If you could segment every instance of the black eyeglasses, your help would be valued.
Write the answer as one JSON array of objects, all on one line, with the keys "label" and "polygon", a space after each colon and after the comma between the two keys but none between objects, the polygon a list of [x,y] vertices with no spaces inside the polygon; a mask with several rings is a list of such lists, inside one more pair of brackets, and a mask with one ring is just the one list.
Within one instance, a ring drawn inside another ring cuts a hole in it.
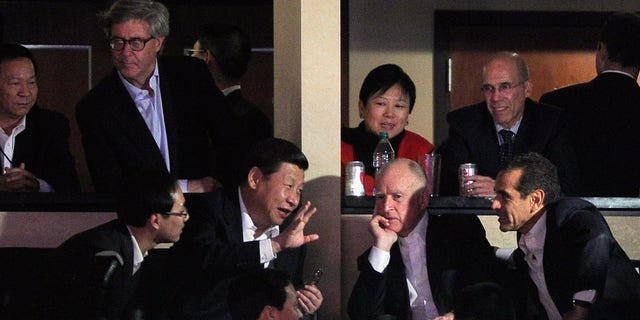
[{"label": "black eyeglasses", "polygon": [[123,50],[126,44],[128,43],[131,50],[135,51],[139,51],[143,50],[147,42],[155,38],[154,37],[150,37],[146,39],[136,38],[128,39],[117,38],[113,38],[109,40],[109,46],[114,50],[119,51]]},{"label": "black eyeglasses", "polygon": [[172,216],[178,216],[183,218],[187,218],[189,217],[189,213],[185,211],[186,212],[168,212],[162,213],[163,215]]},{"label": "black eyeglasses", "polygon": [[525,82],[523,81],[521,82],[515,83],[513,84],[509,82],[500,83],[497,89],[493,86],[488,84],[483,85],[481,88],[481,92],[486,95],[493,94],[496,90],[500,93],[503,94],[508,94],[512,91],[511,90],[523,84]]},{"label": "black eyeglasses", "polygon": [[183,54],[186,56],[192,56],[197,53],[204,53],[207,51],[205,50],[199,50],[186,48],[184,49],[183,50]]}]

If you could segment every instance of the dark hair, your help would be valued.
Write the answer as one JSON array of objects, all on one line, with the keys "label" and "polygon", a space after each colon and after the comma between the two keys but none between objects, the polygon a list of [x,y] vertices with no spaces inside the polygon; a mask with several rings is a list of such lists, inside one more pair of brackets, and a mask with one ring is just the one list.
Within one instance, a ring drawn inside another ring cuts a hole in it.
[{"label": "dark hair", "polygon": [[410,100],[410,107],[409,112],[411,113],[415,104],[416,94],[415,84],[408,75],[404,72],[402,68],[394,64],[385,64],[377,67],[370,71],[364,80],[359,93],[359,99],[365,106],[371,96],[378,92],[385,92],[390,88],[396,84],[399,84],[402,89],[404,94],[408,95]]},{"label": "dark hair", "polygon": [[484,282],[464,287],[454,298],[453,310],[456,320],[512,320],[516,319],[514,305],[506,290],[496,283]]},{"label": "dark hair", "polygon": [[252,167],[258,167],[266,177],[278,171],[282,163],[288,163],[296,165],[302,170],[306,170],[309,166],[307,158],[297,146],[290,142],[279,138],[268,138],[258,142],[258,143],[251,147],[244,161],[240,171],[241,176],[237,178],[240,185],[247,184],[247,177]]},{"label": "dark hair", "polygon": [[600,31],[599,41],[606,45],[609,60],[619,63],[624,67],[629,66],[640,67],[640,15],[628,12],[613,13]]},{"label": "dark hair", "polygon": [[287,293],[285,289],[291,283],[287,274],[279,270],[273,269],[257,269],[233,279],[230,285],[228,293],[228,301],[231,318],[235,320],[254,320],[258,319],[260,314],[265,306],[271,306],[276,308],[281,311],[287,298]]},{"label": "dark hair", "polygon": [[239,28],[228,24],[215,23],[203,26],[198,33],[198,39],[201,49],[209,50],[215,58],[215,62],[222,73],[228,79],[237,81],[241,79],[247,71],[247,67],[251,56],[251,44],[248,35]]},{"label": "dark hair", "polygon": [[558,176],[556,166],[540,154],[532,152],[520,154],[515,156],[506,167],[504,171],[522,170],[522,175],[516,189],[520,193],[521,197],[525,197],[536,189],[544,190],[545,194],[544,205],[557,200],[560,196],[560,185]]},{"label": "dark hair", "polygon": [[124,178],[119,191],[117,211],[118,218],[130,226],[140,227],[144,226],[147,220],[152,214],[170,212],[172,208],[178,186],[176,180],[170,174],[165,171],[146,171],[138,171]]},{"label": "dark hair", "polygon": [[13,43],[2,43],[0,46],[0,64],[6,61],[17,60],[15,59],[25,58],[29,59],[33,65],[34,71],[37,75],[37,65],[34,57],[30,50],[23,46],[19,44]]},{"label": "dark hair", "polygon": [[111,28],[114,24],[118,24],[137,19],[145,21],[149,26],[149,33],[153,38],[166,37],[169,35],[169,11],[162,3],[149,0],[118,0],[108,10],[101,12],[97,15],[105,34],[109,38],[111,35]]}]

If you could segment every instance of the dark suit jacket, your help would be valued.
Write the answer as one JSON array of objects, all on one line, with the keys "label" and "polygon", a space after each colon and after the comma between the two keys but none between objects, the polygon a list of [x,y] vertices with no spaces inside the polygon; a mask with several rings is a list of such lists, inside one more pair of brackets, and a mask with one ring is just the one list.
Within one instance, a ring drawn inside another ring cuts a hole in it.
[{"label": "dark suit jacket", "polygon": [[25,162],[26,170],[50,184],[56,192],[79,192],[80,190],[74,159],[69,150],[69,139],[70,131],[68,120],[60,113],[52,110],[42,109],[35,105],[26,116],[26,129],[16,137],[13,159],[12,160],[15,167]]},{"label": "dark suit jacket", "polygon": [[[224,172],[228,175],[233,169],[215,163],[215,159],[233,157],[230,151],[238,139],[236,122],[229,109],[227,102],[219,91],[211,89],[215,84],[204,64],[196,59],[185,57],[164,57],[158,60],[160,83],[166,132],[168,142],[171,173],[179,179],[191,179],[213,176],[225,181],[216,171]],[[82,135],[82,140],[89,169],[96,191],[109,192],[116,190],[121,178],[128,173],[142,169],[167,170],[158,147],[125,87],[114,70],[86,95],[76,107],[76,115]]]},{"label": "dark suit jacket", "polygon": [[[241,215],[238,200],[237,189],[231,190],[226,196],[219,190],[208,194],[190,194],[186,204],[190,211],[190,216],[180,240],[169,251],[169,274],[179,274],[179,277],[174,277],[175,283],[169,284],[169,303],[164,305],[174,309],[169,312],[171,319],[225,319],[229,317],[226,299],[229,283],[232,278],[247,271],[263,267],[259,259],[259,241],[243,242]],[[274,267],[289,274],[295,286],[302,285],[302,269],[306,252],[304,246],[297,249],[288,249],[278,253]]]},{"label": "dark suit jacket", "polygon": [[[430,215],[427,230],[426,246],[427,266],[430,285],[435,304],[440,314],[451,311],[454,295],[465,286],[479,282],[493,281],[496,268],[496,260],[493,251],[485,237],[485,231],[476,216],[451,215],[435,216]],[[383,273],[375,272],[368,260],[370,248],[358,258],[358,267],[360,274],[349,299],[348,311],[351,319],[375,319],[382,315],[391,315],[399,319],[411,319],[411,314],[405,270],[398,243],[391,248],[391,261]]]},{"label": "dark suit jacket", "polygon": [[[53,266],[54,274],[53,285],[54,291],[49,297],[56,303],[50,311],[51,319],[94,319],[102,315],[108,319],[125,319],[129,317],[134,304],[134,294],[137,288],[142,269],[132,276],[133,264],[133,246],[130,234],[123,222],[117,219],[73,236],[57,248],[54,255]],[[96,253],[107,250],[114,251],[122,257],[123,265],[115,269],[107,288],[102,287],[102,281],[108,267],[104,262],[95,258]]]},{"label": "dark suit jacket", "polygon": [[247,131],[251,144],[266,138],[273,137],[273,127],[268,117],[253,103],[244,98],[240,90],[235,90],[228,94],[226,97],[230,104],[234,114],[239,118],[239,122],[243,129]]},{"label": "dark suit jacket", "polygon": [[[589,319],[637,319],[640,314],[640,277],[626,254],[613,237],[607,224],[600,212],[589,202],[575,198],[565,198],[548,206],[546,222],[547,231],[545,238],[543,265],[546,284],[553,300],[561,315],[572,309],[572,298],[574,293],[589,289],[597,289],[596,301],[589,310]],[[520,279],[526,279],[526,283],[514,283],[521,293],[519,297],[520,311],[524,314],[534,314],[534,312],[523,307],[525,299],[524,290],[528,288],[530,294],[537,298],[537,292],[528,275],[528,264],[524,261],[522,252],[518,249],[514,255],[514,261],[520,274]],[[541,313],[545,319],[544,308]]]},{"label": "dark suit jacket", "polygon": [[[251,148],[258,142],[266,138],[270,138],[274,136],[272,123],[266,115],[253,103],[244,98],[240,90],[234,90],[226,96],[227,101],[231,104],[231,109],[236,117],[239,127],[243,133],[247,143],[237,146],[241,154],[240,159],[244,159]],[[232,185],[236,185],[242,182],[242,181],[231,180],[233,181]],[[235,178],[239,177],[231,177]]]},{"label": "dark suit jacket", "polygon": [[[442,156],[441,187],[440,191],[441,195],[459,195],[458,168],[460,164],[469,162],[477,164],[478,174],[495,178],[499,170],[499,145],[494,123],[485,102],[452,111],[446,116],[449,124],[449,138],[437,149]],[[566,122],[560,109],[552,106],[537,103],[527,98],[523,118],[514,141],[514,155],[532,151],[540,153],[556,165],[563,192],[570,195],[575,194],[578,186],[578,170]]]},{"label": "dark suit jacket", "polygon": [[640,138],[638,120],[640,116],[640,88],[635,80],[628,76],[617,73],[602,73],[589,82],[563,88],[544,94],[540,101],[565,108],[570,129],[573,134],[582,180],[579,191],[579,196],[616,196],[637,197],[640,191],[640,174],[637,155],[640,150]]}]

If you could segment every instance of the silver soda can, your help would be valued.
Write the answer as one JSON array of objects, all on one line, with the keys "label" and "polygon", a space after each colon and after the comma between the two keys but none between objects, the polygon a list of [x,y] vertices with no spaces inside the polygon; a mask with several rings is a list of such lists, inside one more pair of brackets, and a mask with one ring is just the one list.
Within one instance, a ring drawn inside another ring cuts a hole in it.
[{"label": "silver soda can", "polygon": [[348,162],[345,170],[345,196],[364,196],[365,194],[364,186],[363,182],[364,178],[364,163],[361,161],[352,161]]},{"label": "silver soda can", "polygon": [[476,175],[477,169],[477,168],[476,164],[472,163],[465,163],[460,165],[458,172],[459,179],[460,185],[459,191],[461,196],[467,196],[467,186],[472,183],[472,181],[464,182],[465,177]]}]

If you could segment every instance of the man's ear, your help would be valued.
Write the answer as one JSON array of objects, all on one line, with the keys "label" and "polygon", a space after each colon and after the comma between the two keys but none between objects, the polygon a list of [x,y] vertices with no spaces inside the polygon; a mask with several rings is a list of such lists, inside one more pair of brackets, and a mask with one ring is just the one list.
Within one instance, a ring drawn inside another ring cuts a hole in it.
[{"label": "man's ear", "polygon": [[535,189],[530,195],[531,207],[532,213],[538,212],[544,205],[545,197],[546,195],[543,189]]},{"label": "man's ear", "polygon": [[214,65],[216,65],[216,61],[214,56],[210,50],[205,50],[205,60],[204,58],[205,63],[209,66]]},{"label": "man's ear", "polygon": [[250,188],[255,189],[260,181],[264,181],[264,175],[260,169],[255,166],[250,169],[250,170],[247,177],[248,181],[248,184]]},{"label": "man's ear", "polygon": [[160,217],[159,219],[160,214],[156,213],[151,215],[150,216],[148,221],[150,226],[157,230],[160,228],[160,221],[159,223]]},{"label": "man's ear", "polygon": [[260,315],[259,319],[277,319],[277,314],[273,311],[276,311],[271,306],[267,305],[265,306],[264,306]]}]

